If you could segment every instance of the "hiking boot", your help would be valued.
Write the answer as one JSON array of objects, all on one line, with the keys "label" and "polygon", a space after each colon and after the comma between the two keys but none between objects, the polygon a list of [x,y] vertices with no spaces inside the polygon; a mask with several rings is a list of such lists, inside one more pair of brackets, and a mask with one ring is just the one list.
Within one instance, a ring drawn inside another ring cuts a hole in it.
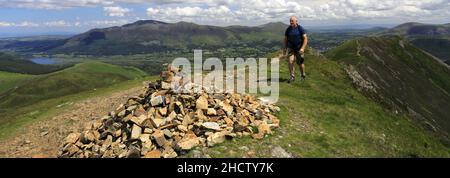
[{"label": "hiking boot", "polygon": [[300,78],[302,81],[306,80],[306,76],[305,75],[301,75]]},{"label": "hiking boot", "polygon": [[292,75],[288,81],[288,83],[290,83],[294,81],[295,79],[294,75],[293,77]]}]

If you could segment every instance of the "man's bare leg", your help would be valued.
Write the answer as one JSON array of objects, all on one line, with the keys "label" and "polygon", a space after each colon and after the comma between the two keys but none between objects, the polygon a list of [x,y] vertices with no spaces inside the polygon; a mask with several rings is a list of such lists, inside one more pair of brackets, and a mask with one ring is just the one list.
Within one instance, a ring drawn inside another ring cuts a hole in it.
[{"label": "man's bare leg", "polygon": [[295,66],[294,68],[295,55],[291,55],[290,57],[289,55],[289,61],[288,59],[289,67],[290,77],[289,82],[291,82],[295,76]]},{"label": "man's bare leg", "polygon": [[301,73],[301,75],[303,75],[304,77],[305,73],[305,66],[306,65],[303,64],[299,65],[299,69]]},{"label": "man's bare leg", "polygon": [[300,72],[301,78],[301,80],[305,80],[306,77],[305,72],[305,66],[306,65],[303,64],[299,65],[299,67],[301,74]]}]

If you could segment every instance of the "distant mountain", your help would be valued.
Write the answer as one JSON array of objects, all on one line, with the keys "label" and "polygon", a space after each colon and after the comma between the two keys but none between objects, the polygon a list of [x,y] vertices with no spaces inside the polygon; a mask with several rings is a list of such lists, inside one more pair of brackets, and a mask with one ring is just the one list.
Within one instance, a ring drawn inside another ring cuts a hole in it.
[{"label": "distant mountain", "polygon": [[386,31],[385,33],[388,34],[394,34],[407,37],[408,38],[433,37],[449,37],[450,35],[450,23],[446,24],[439,25],[437,24],[426,24],[411,22],[409,23],[404,23]]},{"label": "distant mountain", "polygon": [[450,37],[440,38],[427,38],[423,37],[425,38],[420,38],[411,40],[411,44],[412,43],[416,46],[424,50],[437,57],[443,61],[450,61]]},{"label": "distant mountain", "polygon": [[446,61],[450,60],[450,23],[438,25],[417,23],[412,22],[399,25],[391,29],[385,31],[380,35],[399,35],[404,37],[412,42],[411,43],[420,48],[441,59],[442,61]]},{"label": "distant mountain", "polygon": [[[43,36],[36,38],[20,38],[0,39],[0,51],[12,51],[24,54],[42,53],[55,54],[95,55],[100,56],[119,55],[176,52],[188,52],[194,49],[205,49],[210,51],[229,50],[235,50],[234,53],[242,54],[250,49],[257,49],[258,54],[271,52],[281,48],[284,31],[288,25],[280,22],[273,22],[258,26],[251,27],[245,26],[231,26],[223,27],[207,25],[201,25],[187,22],[169,23],[153,20],[141,20],[125,25],[106,28],[93,29],[81,34],[66,38],[47,37]],[[307,27],[311,46],[320,51],[327,51],[341,44],[345,41],[358,37],[380,35],[396,35],[403,36],[416,46],[445,61],[450,60],[450,45],[449,24],[437,25],[414,23],[406,23],[390,29],[379,27],[360,29],[316,29],[312,27]]]},{"label": "distant mountain", "polygon": [[78,34],[78,33],[74,31],[72,32],[52,32],[46,31],[48,32],[21,32],[13,33],[15,32],[5,33],[0,33],[0,39],[9,38],[20,38],[27,37],[44,36],[53,36],[55,37],[60,36],[64,36],[69,37]]},{"label": "distant mountain", "polygon": [[249,46],[255,46],[269,48],[276,46],[281,46],[283,33],[287,25],[282,23],[271,23],[255,27],[237,26],[222,27],[196,24],[187,22],[169,23],[151,20],[143,20],[117,27],[113,27],[100,29],[93,29],[85,33],[77,35],[65,40],[62,44],[48,51],[55,53],[95,54],[100,55],[131,54],[157,52],[175,50],[187,50],[196,48],[205,49],[215,49],[240,46],[242,47]]},{"label": "distant mountain", "polygon": [[138,20],[140,21],[136,21],[136,22],[124,25],[123,26],[123,27],[127,27],[138,26],[152,24],[168,24],[165,22],[153,20]]},{"label": "distant mountain", "polygon": [[383,37],[375,37],[361,38],[349,41],[342,45],[328,52],[326,56],[331,59],[341,62],[347,66],[347,72],[359,89],[372,98],[394,111],[399,112],[404,112],[411,116],[424,125],[429,129],[441,134],[446,142],[450,143],[449,137],[450,129],[450,111],[447,106],[450,106],[450,68],[437,59],[424,52],[410,43],[397,36],[385,36]]},{"label": "distant mountain", "polygon": [[29,36],[11,37],[6,37],[0,38],[1,41],[23,41],[21,42],[27,41],[31,41],[48,40],[60,40],[69,38],[74,35],[73,34],[71,35],[41,35]]}]

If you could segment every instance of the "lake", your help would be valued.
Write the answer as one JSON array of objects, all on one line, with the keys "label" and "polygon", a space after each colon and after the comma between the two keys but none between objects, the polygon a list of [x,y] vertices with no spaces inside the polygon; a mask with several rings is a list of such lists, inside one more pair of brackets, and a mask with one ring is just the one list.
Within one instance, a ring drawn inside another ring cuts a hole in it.
[{"label": "lake", "polygon": [[56,62],[55,60],[51,58],[40,57],[38,58],[33,58],[29,60],[37,64],[48,65],[55,64]]}]

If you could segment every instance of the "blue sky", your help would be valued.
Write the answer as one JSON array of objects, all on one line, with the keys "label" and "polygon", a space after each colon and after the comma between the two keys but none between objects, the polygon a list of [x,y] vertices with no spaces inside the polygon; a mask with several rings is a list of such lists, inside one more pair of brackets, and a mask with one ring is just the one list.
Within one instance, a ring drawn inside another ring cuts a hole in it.
[{"label": "blue sky", "polygon": [[412,21],[426,23],[450,23],[450,0],[337,0],[333,1],[321,0],[249,0],[245,1],[227,0],[165,0],[64,0],[0,0],[0,34],[14,33],[15,34],[65,32],[78,33],[91,29],[121,25],[143,19],[151,19],[169,22],[187,21],[202,24],[223,26],[232,25],[244,25],[253,26],[270,22],[281,21],[288,23],[289,16],[294,15],[298,16],[301,23],[307,26],[352,25],[393,25]]}]

